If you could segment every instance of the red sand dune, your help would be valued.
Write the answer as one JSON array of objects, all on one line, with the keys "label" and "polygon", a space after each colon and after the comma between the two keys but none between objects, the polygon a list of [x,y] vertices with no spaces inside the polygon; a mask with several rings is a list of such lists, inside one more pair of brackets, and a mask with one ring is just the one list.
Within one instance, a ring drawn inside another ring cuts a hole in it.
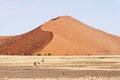
[{"label": "red sand dune", "polygon": [[4,42],[10,38],[12,36],[0,36],[0,44],[4,43]]},{"label": "red sand dune", "polygon": [[62,16],[53,19],[35,29],[27,33],[21,35],[9,37],[0,37],[0,54],[3,55],[35,55],[39,54],[44,55],[49,53],[52,55],[103,55],[116,54],[120,54],[120,37],[106,33],[102,31],[95,29],[73,18],[69,16]]}]

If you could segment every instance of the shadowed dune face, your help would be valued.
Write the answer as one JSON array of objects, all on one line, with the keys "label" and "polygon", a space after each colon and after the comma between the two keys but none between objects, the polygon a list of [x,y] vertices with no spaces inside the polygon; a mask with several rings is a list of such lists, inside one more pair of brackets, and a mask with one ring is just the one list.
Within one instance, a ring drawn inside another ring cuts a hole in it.
[{"label": "shadowed dune face", "polygon": [[62,16],[52,19],[46,23],[31,31],[27,33],[21,35],[10,37],[0,37],[0,54],[3,55],[37,55],[38,53],[42,55],[50,53],[52,55],[103,55],[116,54],[120,54],[120,37],[106,33],[102,31],[95,29],[73,18],[69,16]]},{"label": "shadowed dune face", "polygon": [[32,31],[22,35],[16,36],[8,40],[4,43],[0,45],[0,54],[2,55],[6,54],[4,55],[33,55],[33,54],[35,51],[43,49],[51,40],[53,36],[52,32],[44,31],[43,31],[39,28],[36,29]]},{"label": "shadowed dune face", "polygon": [[0,36],[0,44],[1,44],[5,42],[13,36]]}]

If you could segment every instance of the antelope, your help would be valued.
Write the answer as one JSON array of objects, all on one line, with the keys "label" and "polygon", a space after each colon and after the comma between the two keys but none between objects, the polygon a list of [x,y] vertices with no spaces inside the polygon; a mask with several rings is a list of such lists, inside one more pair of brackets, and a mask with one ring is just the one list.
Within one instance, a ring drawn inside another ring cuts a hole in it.
[{"label": "antelope", "polygon": [[36,66],[40,65],[40,62],[36,61],[34,61],[33,66],[33,68]]},{"label": "antelope", "polygon": [[[33,69],[36,65],[36,67],[40,65],[41,63],[38,61],[34,61],[33,65]],[[43,58],[41,62],[44,62]]]}]

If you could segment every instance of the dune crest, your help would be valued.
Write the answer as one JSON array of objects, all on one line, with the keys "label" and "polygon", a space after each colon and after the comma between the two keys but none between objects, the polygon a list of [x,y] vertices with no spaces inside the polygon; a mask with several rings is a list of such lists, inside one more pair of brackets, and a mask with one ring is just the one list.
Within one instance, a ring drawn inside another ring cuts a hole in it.
[{"label": "dune crest", "polygon": [[7,38],[1,38],[0,36],[0,54],[3,55],[35,55],[39,54],[43,55],[47,54],[56,55],[94,55],[105,55],[116,54],[120,54],[120,37],[106,33],[100,30],[95,29],[73,18],[69,16],[59,16],[59,17],[52,19],[44,24],[33,30],[27,33],[17,36],[10,37],[9,39]]}]

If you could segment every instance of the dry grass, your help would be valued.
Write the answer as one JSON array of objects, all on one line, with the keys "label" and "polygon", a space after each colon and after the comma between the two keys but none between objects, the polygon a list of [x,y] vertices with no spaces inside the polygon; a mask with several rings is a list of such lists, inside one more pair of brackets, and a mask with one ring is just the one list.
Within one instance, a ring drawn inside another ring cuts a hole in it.
[{"label": "dry grass", "polygon": [[[120,70],[120,56],[80,56],[82,57],[78,56],[0,56],[0,66],[33,66],[33,62],[36,61],[38,61],[42,63],[41,64],[40,67],[45,67],[43,68],[47,67],[52,68],[52,67],[56,68],[60,67],[59,68],[76,69],[82,69],[83,71],[83,69],[87,70],[85,69],[90,70],[88,69],[97,70],[95,69],[99,70],[97,69],[104,70]],[[44,62],[42,62],[41,62],[42,60],[43,58]]]},{"label": "dry grass", "polygon": [[[105,71],[109,71],[113,72],[117,73],[116,71],[120,72],[120,57],[119,55],[115,55],[113,56],[0,56],[0,70],[5,67],[5,70],[7,71],[13,71],[11,70],[10,69],[16,70],[18,70],[13,67],[16,66],[20,67],[19,70],[25,72],[29,70],[33,72],[34,70],[33,68],[32,70],[33,63],[34,61],[38,61],[41,62],[41,64],[39,66],[35,67],[36,70],[41,72],[42,69],[44,73],[45,72],[44,69],[53,70],[57,70],[58,68],[58,71],[55,72],[58,72],[60,70],[66,71],[70,72],[71,70],[75,73],[77,73],[73,71],[77,71],[79,73],[77,74],[82,74],[82,69],[84,74],[85,74],[84,70],[87,71],[93,70],[94,71],[101,71],[101,70]],[[113,76],[115,75],[109,77],[109,74],[108,76],[100,77],[96,76],[92,76],[86,75],[88,76],[82,76],[82,77],[78,75],[80,77],[60,77],[62,76],[55,78],[57,77],[51,77],[39,78],[33,77],[35,78],[29,78],[23,77],[25,78],[20,78],[10,77],[12,78],[5,77],[7,75],[4,75],[4,78],[3,76],[0,76],[0,80],[120,80],[120,77],[118,76]],[[7,67],[12,67],[9,69],[7,70]],[[44,60],[44,62],[42,62],[40,61]],[[4,72],[6,72],[5,71],[1,70]],[[81,73],[79,72],[80,70],[81,72]],[[40,72],[36,73],[39,74],[39,73]],[[35,75],[35,73],[32,74]],[[59,73],[54,73],[57,74]],[[49,72],[48,70],[47,72]],[[115,73],[111,73],[113,74]],[[24,68],[21,68],[22,67]],[[2,72],[1,73],[2,75]]]},{"label": "dry grass", "polygon": [[[22,78],[22,80],[120,80],[120,77],[116,77],[106,78],[108,77],[103,78],[93,77],[89,76],[91,77],[87,77],[77,78],[33,78],[35,79],[27,78]],[[21,78],[10,78],[12,79],[4,78],[0,78],[0,80],[21,80]]]}]

